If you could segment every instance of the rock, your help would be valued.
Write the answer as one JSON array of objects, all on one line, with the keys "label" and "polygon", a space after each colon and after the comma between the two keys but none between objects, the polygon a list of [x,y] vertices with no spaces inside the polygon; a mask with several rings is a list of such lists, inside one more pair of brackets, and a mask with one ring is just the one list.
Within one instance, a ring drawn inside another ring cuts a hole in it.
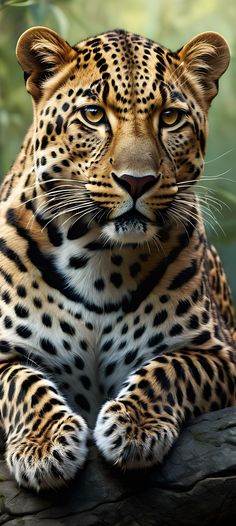
[{"label": "rock", "polygon": [[77,478],[64,490],[37,495],[30,491],[19,489],[9,474],[2,456],[0,463],[0,525],[15,526],[170,526],[186,525],[197,526],[219,526],[225,522],[229,525],[236,523],[236,408],[228,408],[223,410],[203,415],[189,422],[183,430],[179,439],[163,465],[148,471],[123,473],[105,463],[95,448],[91,447],[90,456],[84,470],[79,473]]}]

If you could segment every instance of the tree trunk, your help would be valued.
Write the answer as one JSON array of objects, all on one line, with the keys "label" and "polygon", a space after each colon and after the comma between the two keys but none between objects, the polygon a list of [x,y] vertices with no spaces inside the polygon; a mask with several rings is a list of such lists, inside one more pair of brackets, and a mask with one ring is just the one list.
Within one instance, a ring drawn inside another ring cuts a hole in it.
[{"label": "tree trunk", "polygon": [[186,425],[178,441],[162,466],[146,471],[122,473],[105,462],[93,447],[85,468],[66,489],[53,493],[45,493],[38,495],[19,488],[9,475],[2,455],[0,463],[0,525],[15,526],[149,526],[221,525],[225,522],[232,524],[236,517],[236,408],[230,408],[203,415],[193,420]]}]

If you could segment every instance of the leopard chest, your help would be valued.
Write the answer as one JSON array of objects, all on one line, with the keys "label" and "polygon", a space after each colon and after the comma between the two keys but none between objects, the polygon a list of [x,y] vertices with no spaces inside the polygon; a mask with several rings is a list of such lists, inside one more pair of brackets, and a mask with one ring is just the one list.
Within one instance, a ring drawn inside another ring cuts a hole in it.
[{"label": "leopard chest", "polygon": [[[44,370],[56,383],[65,396],[72,408],[81,413],[92,427],[101,404],[108,398],[116,396],[131,373],[152,359],[168,350],[177,349],[191,339],[194,328],[189,321],[198,307],[188,300],[180,300],[178,293],[169,293],[167,286],[171,269],[166,271],[166,277],[149,291],[145,279],[153,264],[147,255],[140,251],[127,249],[122,252],[97,249],[94,240],[85,251],[84,247],[78,248],[78,243],[69,243],[58,254],[50,268],[41,270],[40,279],[34,277],[35,267],[25,283],[17,286],[14,299],[10,297],[4,305],[3,331],[4,335],[10,337],[17,355],[28,363],[36,364]],[[133,301],[132,293],[136,293],[136,300]]]},{"label": "leopard chest", "polygon": [[114,310],[110,312],[94,312],[95,308],[89,311],[88,306],[74,304],[56,295],[47,295],[50,301],[47,305],[47,309],[41,307],[38,301],[38,309],[25,320],[18,321],[18,335],[12,335],[16,350],[29,363],[36,364],[46,372],[55,382],[73,409],[83,415],[92,427],[100,407],[105,400],[116,396],[131,373],[140,368],[144,364],[168,350],[175,350],[191,337],[191,333],[184,324],[183,316],[179,316],[178,322],[174,323],[173,306],[170,296],[166,294],[157,295],[155,291],[146,297],[135,312],[124,313],[120,305],[113,304]]}]

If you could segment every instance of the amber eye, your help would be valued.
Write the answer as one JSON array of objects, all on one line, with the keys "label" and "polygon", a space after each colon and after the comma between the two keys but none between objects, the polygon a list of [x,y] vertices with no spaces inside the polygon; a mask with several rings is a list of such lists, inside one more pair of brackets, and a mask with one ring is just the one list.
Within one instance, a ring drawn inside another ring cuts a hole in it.
[{"label": "amber eye", "polygon": [[84,120],[91,124],[97,125],[101,124],[105,122],[105,116],[106,118],[105,112],[101,107],[97,106],[87,106],[82,108],[81,108],[80,112]]},{"label": "amber eye", "polygon": [[176,125],[182,118],[184,114],[184,112],[180,110],[176,109],[169,109],[167,110],[166,110],[161,113],[160,120],[161,125],[165,127],[170,127]]}]

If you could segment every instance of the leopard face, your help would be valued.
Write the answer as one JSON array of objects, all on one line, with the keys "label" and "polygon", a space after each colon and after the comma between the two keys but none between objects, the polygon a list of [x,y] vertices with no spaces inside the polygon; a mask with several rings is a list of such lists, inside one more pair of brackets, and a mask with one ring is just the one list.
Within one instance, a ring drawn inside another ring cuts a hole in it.
[{"label": "leopard face", "polygon": [[52,31],[45,28],[35,28],[26,32],[20,40],[17,51],[19,60],[28,78],[27,86],[35,101],[35,168],[39,185],[45,192],[47,204],[43,210],[50,217],[57,216],[58,220],[80,219],[91,227],[99,225],[99,236],[107,240],[122,243],[141,243],[157,239],[161,231],[173,222],[179,214],[178,206],[202,173],[207,131],[207,113],[210,102],[217,92],[217,80],[227,66],[228,56],[224,39],[215,33],[206,33],[198,36],[176,53],[170,51],[152,41],[124,31],[115,31],[81,42],[72,48]]}]

